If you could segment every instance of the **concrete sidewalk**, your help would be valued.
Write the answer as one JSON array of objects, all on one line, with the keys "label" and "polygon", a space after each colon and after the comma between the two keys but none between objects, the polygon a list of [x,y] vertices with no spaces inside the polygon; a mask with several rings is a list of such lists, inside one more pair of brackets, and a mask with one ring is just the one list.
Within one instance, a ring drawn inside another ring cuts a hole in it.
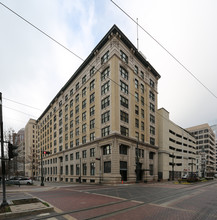
[{"label": "concrete sidewalk", "polygon": [[38,203],[33,203],[18,205],[9,204],[11,211],[12,212],[0,213],[0,219],[11,219],[17,217],[19,217],[32,214],[36,214],[41,213],[50,212],[54,210],[54,207],[49,204],[49,207],[48,207],[44,204],[41,202],[36,202]]}]

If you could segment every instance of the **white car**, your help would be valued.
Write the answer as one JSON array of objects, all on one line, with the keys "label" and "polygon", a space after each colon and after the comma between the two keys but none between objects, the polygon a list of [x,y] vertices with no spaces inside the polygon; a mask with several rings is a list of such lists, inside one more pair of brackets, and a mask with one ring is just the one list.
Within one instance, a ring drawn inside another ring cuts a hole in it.
[{"label": "white car", "polygon": [[31,179],[27,177],[22,177],[20,178],[19,179],[19,184],[22,185],[32,185],[33,183],[32,179]]}]

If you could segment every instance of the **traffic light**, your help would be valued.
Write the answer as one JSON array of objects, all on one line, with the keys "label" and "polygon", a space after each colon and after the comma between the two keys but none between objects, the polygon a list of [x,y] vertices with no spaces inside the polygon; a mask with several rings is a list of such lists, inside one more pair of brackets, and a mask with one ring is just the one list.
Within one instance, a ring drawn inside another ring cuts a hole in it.
[{"label": "traffic light", "polygon": [[8,143],[8,153],[9,161],[12,157],[13,158],[19,155],[18,154],[16,151],[16,150],[18,147],[19,146],[15,146],[10,143]]},{"label": "traffic light", "polygon": [[48,151],[43,151],[44,156],[45,155],[49,155],[51,153]]}]

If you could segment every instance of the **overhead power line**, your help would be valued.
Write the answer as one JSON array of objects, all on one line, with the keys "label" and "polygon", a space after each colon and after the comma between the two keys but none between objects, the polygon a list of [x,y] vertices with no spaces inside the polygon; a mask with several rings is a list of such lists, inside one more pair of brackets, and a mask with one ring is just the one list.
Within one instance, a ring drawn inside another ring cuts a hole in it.
[{"label": "overhead power line", "polygon": [[214,97],[217,99],[217,96],[204,84],[202,82],[180,61],[167,49],[154,37],[144,28],[134,19],[125,11],[116,3],[112,0],[109,0],[119,9],[128,17],[137,25],[153,40],[164,50],[180,65],[197,81],[199,83]]},{"label": "overhead power line", "polygon": [[[40,32],[46,36],[51,40],[55,42],[57,44],[65,49],[73,55],[80,59],[82,61],[84,61],[85,60],[78,55],[69,49],[61,43],[56,40],[52,37],[43,31],[39,28],[34,25],[30,22],[14,11],[2,3],[0,1],[0,4],[13,13],[27,23]],[[10,108],[5,106],[3,106],[3,107],[22,113],[30,116],[32,116],[28,114],[15,109]],[[159,115],[161,117],[170,122],[170,120],[169,120],[162,115],[156,111],[155,113]],[[97,69],[93,66],[91,64],[87,64],[91,67],[94,67],[97,73],[98,70],[101,74],[100,67]],[[120,84],[113,80],[109,77],[108,77],[113,83],[120,87]],[[160,43],[147,32],[149,36],[155,40],[160,46],[164,48]],[[130,91],[129,94],[133,97],[135,97],[135,94],[132,94]],[[143,103],[148,107],[150,107],[150,105],[146,103]],[[126,14],[118,5],[116,6],[120,8],[120,10],[121,10]],[[139,24],[137,25],[144,30],[146,32]],[[137,23],[137,22],[130,17],[133,21]],[[165,49],[169,54],[170,54],[169,51],[168,51]],[[210,92],[217,98],[211,91]],[[116,5],[112,0],[111,1]],[[179,62],[175,57],[174,58]],[[187,70],[184,66],[183,67]],[[33,117],[37,118],[34,116],[33,116]],[[203,85],[202,82],[201,84]],[[205,85],[204,87],[206,88]],[[80,121],[79,124],[81,123]],[[101,128],[96,128],[99,129]]]},{"label": "overhead power line", "polygon": [[43,110],[40,109],[35,107],[22,103],[9,99],[6,98],[2,98],[8,101],[13,102],[17,104],[21,105],[34,109],[41,111]]}]

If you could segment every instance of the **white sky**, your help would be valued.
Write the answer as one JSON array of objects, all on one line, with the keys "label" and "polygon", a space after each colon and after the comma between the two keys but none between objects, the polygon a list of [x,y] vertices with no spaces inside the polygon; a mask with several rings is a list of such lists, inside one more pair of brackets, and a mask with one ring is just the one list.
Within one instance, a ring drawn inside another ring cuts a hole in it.
[{"label": "white sky", "polygon": [[[0,90],[3,96],[3,111],[4,129],[12,128],[16,131],[25,126],[30,117],[37,119],[57,93],[83,62],[53,42],[5,8],[0,3]],[[140,24],[178,59],[201,81],[217,96],[217,59],[217,0],[211,0],[151,0],[115,0],[115,2],[134,18],[138,18]],[[4,4],[47,33],[84,59],[89,55],[92,50],[115,23],[136,46],[136,25],[109,0],[39,0],[35,1],[23,0],[0,0]],[[170,112],[170,119],[184,128],[204,123],[217,123],[217,99],[206,90],[161,48],[140,29],[139,34],[139,49],[161,76],[158,88],[159,93],[158,100],[158,108],[163,107]],[[41,109],[37,110],[7,100],[12,100]]]}]

